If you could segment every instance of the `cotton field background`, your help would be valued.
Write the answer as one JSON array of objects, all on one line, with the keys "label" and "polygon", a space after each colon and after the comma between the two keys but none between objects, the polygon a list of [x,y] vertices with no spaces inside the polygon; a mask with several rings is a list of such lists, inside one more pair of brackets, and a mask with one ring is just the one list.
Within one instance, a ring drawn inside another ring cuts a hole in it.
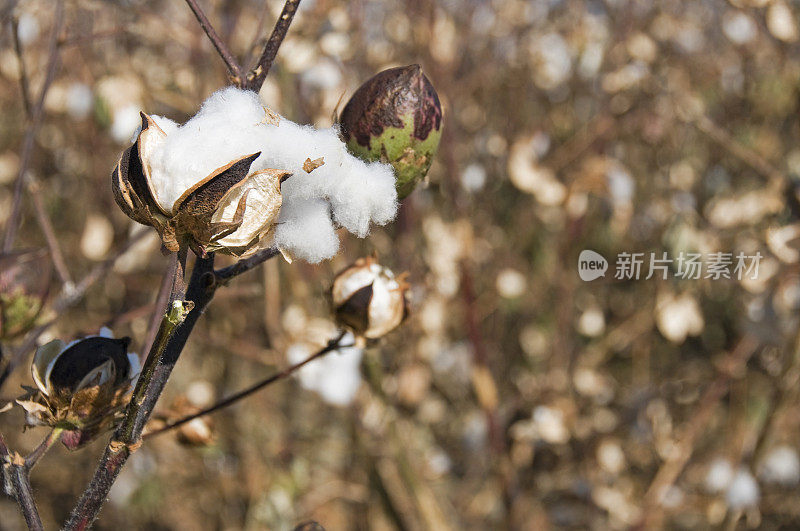
[{"label": "cotton field background", "polygon": [[[327,127],[359,84],[384,68],[419,63],[438,91],[444,111],[443,139],[427,181],[402,202],[397,219],[361,240],[341,230],[341,253],[319,265],[275,259],[233,281],[206,310],[159,403],[155,417],[168,420],[226,397],[323,346],[333,331],[328,293],[335,273],[358,258],[374,254],[395,272],[409,272],[412,311],[403,326],[365,350],[350,349],[326,358],[187,429],[154,437],[134,454],[112,491],[95,529],[289,529],[311,519],[328,529],[735,529],[800,527],[800,334],[800,123],[800,2],[793,0],[638,1],[516,0],[304,0],[260,93],[263,102],[293,122]],[[0,6],[0,227],[7,222],[26,137],[33,133],[17,247],[59,249],[30,265],[33,275],[52,279],[41,322],[56,320],[39,341],[93,334],[106,325],[140,352],[166,263],[157,233],[131,222],[114,204],[109,175],[140,124],[140,110],[184,123],[207,97],[228,83],[225,68],[185,3],[178,0],[70,1],[55,39],[51,0],[11,0]],[[32,472],[33,489],[46,527],[58,527],[89,479],[106,439],[73,453],[57,445]],[[252,63],[284,3],[275,0],[201,1],[204,11],[236,55]],[[18,408],[0,414],[0,429],[11,446],[30,452],[46,433],[41,427],[22,432],[23,414]],[[59,53],[38,128],[25,115],[48,75],[51,46]],[[579,275],[579,255],[588,249],[609,261],[605,276],[585,282]],[[0,392],[0,406],[17,397],[32,380],[26,362]],[[26,526],[14,501],[1,497],[0,530]],[[684,274],[688,255],[700,255],[703,268],[697,276]],[[640,274],[624,267],[625,254],[642,258]],[[735,270],[740,255],[757,262],[757,269]],[[723,264],[728,275],[708,275],[712,263]],[[53,310],[54,300],[69,300],[64,311]]]}]

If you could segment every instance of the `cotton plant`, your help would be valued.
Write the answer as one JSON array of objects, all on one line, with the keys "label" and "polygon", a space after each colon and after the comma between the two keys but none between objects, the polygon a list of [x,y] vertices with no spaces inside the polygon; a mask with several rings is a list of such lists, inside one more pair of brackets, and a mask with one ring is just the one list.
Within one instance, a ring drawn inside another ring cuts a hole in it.
[{"label": "cotton plant", "polygon": [[[286,354],[292,366],[206,408],[195,408],[180,419],[162,419],[160,427],[147,424],[197,320],[220,288],[230,279],[277,255],[316,263],[332,258],[339,250],[340,229],[365,239],[372,227],[389,224],[397,214],[399,203],[424,179],[436,152],[442,127],[442,110],[435,90],[417,65],[383,71],[357,89],[334,126],[320,129],[296,123],[272,110],[257,94],[269,67],[268,46],[257,66],[247,74],[224,53],[234,85],[214,92],[183,125],[165,116],[129,112],[111,134],[122,142],[137,121],[140,126],[112,169],[111,186],[115,202],[129,219],[155,229],[170,258],[152,341],[143,362],[129,349],[131,338],[115,338],[109,328],[68,342],[57,338],[37,348],[31,367],[32,384],[15,402],[25,413],[26,427],[47,426],[51,434],[26,458],[8,451],[0,437],[0,471],[13,481],[4,482],[32,528],[41,528],[29,488],[29,470],[57,440],[75,451],[105,433],[113,432],[93,477],[65,524],[64,529],[85,529],[93,523],[120,469],[146,438],[173,429],[194,444],[214,444],[211,426],[198,420],[297,371],[301,386],[319,393],[330,404],[344,406],[354,401],[361,382],[360,366],[367,345],[396,329],[407,315],[408,282],[370,257],[359,260],[341,272],[333,282],[331,296],[338,335],[319,351],[294,344]],[[0,273],[0,338],[22,335],[33,327],[46,294],[35,292],[37,306],[28,312],[18,312],[30,290],[9,295],[10,270]],[[214,256],[218,253],[239,258],[232,266],[214,269]],[[88,91],[75,91],[75,116],[83,114]],[[185,273],[188,249],[197,255],[191,276]],[[282,17],[284,34],[292,18]],[[20,257],[1,255],[1,261]]]}]

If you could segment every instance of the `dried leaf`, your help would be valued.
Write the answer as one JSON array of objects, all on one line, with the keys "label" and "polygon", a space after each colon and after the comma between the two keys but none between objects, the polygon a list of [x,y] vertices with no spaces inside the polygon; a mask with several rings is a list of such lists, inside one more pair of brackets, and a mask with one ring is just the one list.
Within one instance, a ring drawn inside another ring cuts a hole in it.
[{"label": "dried leaf", "polygon": [[325,158],[321,157],[314,160],[307,158],[303,165],[303,169],[306,173],[310,173],[317,168],[324,165],[324,159]]}]

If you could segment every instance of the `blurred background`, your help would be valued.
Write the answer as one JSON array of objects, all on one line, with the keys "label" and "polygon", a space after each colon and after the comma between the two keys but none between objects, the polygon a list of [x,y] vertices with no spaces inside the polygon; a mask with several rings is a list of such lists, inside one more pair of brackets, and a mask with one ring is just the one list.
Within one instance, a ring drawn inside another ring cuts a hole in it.
[{"label": "blurred background", "polygon": [[[225,397],[323,344],[332,335],[327,293],[336,270],[374,251],[384,265],[411,273],[412,313],[404,325],[352,362],[337,363],[335,356],[194,426],[194,433],[153,437],[133,456],[114,487],[96,529],[290,529],[307,518],[336,529],[703,529],[800,528],[800,419],[798,415],[800,262],[800,151],[797,107],[800,76],[800,2],[793,0],[594,0],[416,0],[408,2],[304,0],[260,95],[267,105],[296,122],[326,126],[359,84],[383,68],[419,62],[439,93],[445,113],[443,140],[426,184],[404,201],[399,218],[362,241],[343,234],[343,251],[335,260],[315,266],[273,260],[222,289],[195,330],[157,410],[167,418]],[[141,350],[166,261],[154,232],[145,234],[117,209],[110,191],[109,174],[139,123],[139,110],[185,121],[209,94],[228,83],[224,67],[185,3],[175,0],[69,0],[59,28],[51,0],[6,1],[0,8],[0,226],[8,221],[26,137],[32,140],[16,248],[49,248],[35,277],[53,279],[40,323],[56,318],[38,342],[93,333],[106,324]],[[45,526],[58,527],[85,486],[106,442],[104,437],[78,453],[56,446],[31,475]],[[246,68],[256,60],[283,4],[277,0],[202,1],[200,5]],[[682,253],[761,253],[758,273],[743,277],[678,279],[676,265],[646,280],[650,253],[675,259]],[[13,449],[29,451],[46,435],[44,428],[22,431],[23,414],[18,408],[0,415],[0,429]],[[578,277],[578,255],[589,248],[610,260],[606,276],[587,283]],[[615,278],[616,258],[621,253],[646,253],[639,279]],[[52,49],[58,58],[37,128],[26,113],[46,79]],[[24,526],[14,501],[0,498],[0,529],[15,530]],[[3,404],[31,383],[26,361],[0,392]],[[5,353],[25,343],[20,336],[3,344]]]}]

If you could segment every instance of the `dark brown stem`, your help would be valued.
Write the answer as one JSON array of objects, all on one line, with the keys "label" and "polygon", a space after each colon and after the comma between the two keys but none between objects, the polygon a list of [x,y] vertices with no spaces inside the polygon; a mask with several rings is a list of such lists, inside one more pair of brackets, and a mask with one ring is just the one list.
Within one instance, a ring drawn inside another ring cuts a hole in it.
[{"label": "dark brown stem", "polygon": [[15,461],[5,465],[7,478],[28,527],[32,531],[40,531],[44,529],[34,500],[28,472],[23,463],[19,463]]},{"label": "dark brown stem", "polygon": [[241,67],[226,44],[222,40],[215,30],[206,16],[195,0],[185,0],[187,4],[194,14],[202,28],[225,63],[231,78],[237,85],[241,85]]},{"label": "dark brown stem", "polygon": [[[130,455],[140,446],[142,430],[163,390],[195,324],[214,294],[215,286],[213,279],[213,253],[207,258],[197,258],[186,293],[186,299],[192,303],[192,308],[183,319],[175,319],[174,315],[165,315],[153,346],[146,360],[124,418],[107,446],[93,477],[64,526],[64,530],[87,529],[97,517],[112,485]],[[179,285],[178,277],[183,268],[178,266],[173,286]],[[181,290],[174,286],[172,293],[177,295]],[[170,300],[170,313],[173,308],[172,303]]]},{"label": "dark brown stem", "polygon": [[234,394],[207,408],[169,423],[162,427],[146,433],[143,438],[148,438],[165,432],[174,429],[195,419],[212,413],[231,405],[277,381],[284,379],[310,362],[322,356],[343,346],[339,344],[346,332],[342,331],[337,337],[329,341],[325,347],[300,362],[293,365],[245,389]]},{"label": "dark brown stem", "polygon": [[55,6],[53,27],[50,42],[48,63],[44,82],[41,89],[37,103],[33,110],[31,122],[28,126],[21,150],[19,168],[14,188],[11,214],[8,219],[3,248],[4,252],[12,249],[19,223],[23,185],[33,150],[35,137],[42,120],[45,97],[55,76],[58,63],[58,38],[64,19],[64,0],[59,0]]},{"label": "dark brown stem", "polygon": [[247,74],[247,78],[244,82],[242,88],[256,92],[259,92],[281,45],[288,31],[290,25],[299,5],[300,0],[286,0],[283,9],[268,40],[256,66]]},{"label": "dark brown stem", "polygon": [[214,274],[217,282],[222,283],[232,278],[248,271],[254,268],[279,254],[278,248],[272,247],[260,251],[245,259],[242,259],[232,265],[215,271]]}]

